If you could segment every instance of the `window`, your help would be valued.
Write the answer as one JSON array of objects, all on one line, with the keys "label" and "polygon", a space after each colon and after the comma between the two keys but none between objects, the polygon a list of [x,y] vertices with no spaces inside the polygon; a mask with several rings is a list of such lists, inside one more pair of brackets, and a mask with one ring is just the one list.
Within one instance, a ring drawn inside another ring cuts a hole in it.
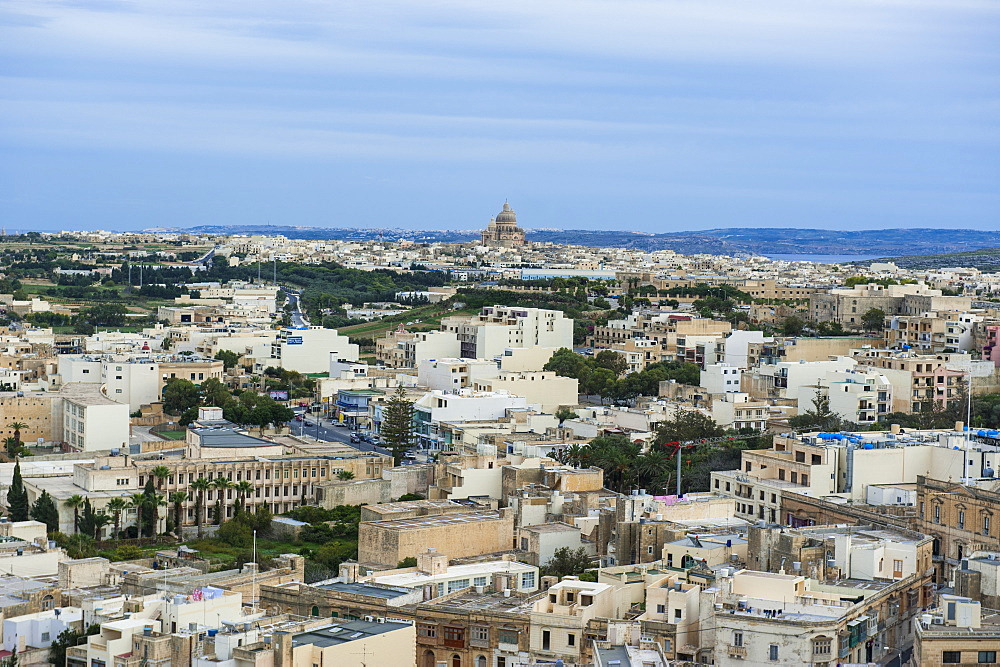
[{"label": "window", "polygon": [[470,628],[470,638],[475,641],[488,641],[489,637],[489,627],[474,626]]},{"label": "window", "polygon": [[769,647],[769,661],[778,661],[778,649],[779,649],[778,645],[772,644]]},{"label": "window", "polygon": [[940,524],[940,520],[941,510],[940,505],[936,505],[938,506],[935,506],[934,519],[934,523]]},{"label": "window", "polygon": [[958,514],[958,529],[965,529],[965,510],[960,510]]},{"label": "window", "polygon": [[437,636],[436,627],[428,625],[419,625],[418,628],[418,635],[423,637],[434,638]]},{"label": "window", "polygon": [[501,629],[498,632],[498,643],[518,645],[518,631]]},{"label": "window", "polygon": [[961,663],[961,651],[942,651],[942,664],[957,664]]},{"label": "window", "polygon": [[682,609],[678,608],[674,608],[674,620],[678,620],[682,619]]},{"label": "window", "polygon": [[[997,651],[978,651],[978,664],[986,664],[993,663],[997,662]],[[43,640],[46,638],[43,634]]]},{"label": "window", "polygon": [[665,612],[665,605],[661,604],[657,604],[656,609],[657,613],[662,614],[666,613]]},{"label": "window", "polygon": [[990,535],[990,521],[991,517],[987,515],[984,515],[982,521],[982,535]]},{"label": "window", "polygon": [[647,553],[651,555],[654,551],[654,547],[652,546],[648,546],[647,549]]},{"label": "window", "polygon": [[448,593],[452,592],[466,588],[469,586],[469,579],[462,579],[458,580],[454,580],[448,583]]},{"label": "window", "polygon": [[464,641],[464,631],[462,628],[448,627],[444,627],[443,632],[443,639],[458,642]]},{"label": "window", "polygon": [[534,588],[536,584],[535,581],[535,572],[527,572],[521,574],[521,589]]},{"label": "window", "polygon": [[550,651],[551,643],[551,634],[549,630],[542,630],[542,650]]},{"label": "window", "polygon": [[[48,632],[44,632],[42,633],[41,634],[41,642],[45,643],[50,641],[50,633]],[[980,652],[981,654],[984,652]]]},{"label": "window", "polygon": [[832,640],[823,638],[814,640],[813,645],[813,654],[823,656],[831,654]]},{"label": "window", "polygon": [[732,642],[733,646],[740,647],[744,646],[744,642],[743,633],[740,631],[733,631],[733,640]]},{"label": "window", "polygon": [[487,577],[475,577],[473,580],[473,586],[486,586],[488,581]]}]

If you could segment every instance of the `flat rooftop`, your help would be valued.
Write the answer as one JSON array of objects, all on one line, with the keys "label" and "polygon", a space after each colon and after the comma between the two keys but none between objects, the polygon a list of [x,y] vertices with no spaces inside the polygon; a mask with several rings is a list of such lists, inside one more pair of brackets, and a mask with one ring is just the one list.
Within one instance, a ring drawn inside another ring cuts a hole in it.
[{"label": "flat rooftop", "polygon": [[388,588],[362,583],[349,583],[335,582],[337,583],[323,584],[316,587],[326,590],[335,591],[385,599],[394,599],[407,594],[412,591],[402,589]]},{"label": "flat rooftop", "polygon": [[540,524],[523,527],[522,530],[538,533],[580,532],[580,528],[561,522],[551,522],[553,523]]},{"label": "flat rooftop", "polygon": [[400,530],[446,526],[459,526],[464,524],[487,521],[495,521],[501,518],[500,512],[489,510],[466,512],[462,513],[433,515],[374,522],[369,522],[371,526]]},{"label": "flat rooftop", "polygon": [[365,639],[374,636],[383,634],[411,626],[409,623],[388,622],[349,621],[294,634],[292,638],[293,646],[311,645],[323,648]]},{"label": "flat rooftop", "polygon": [[384,503],[373,506],[367,506],[366,510],[370,512],[374,512],[386,514],[410,511],[417,509],[459,508],[463,506],[451,500],[416,500],[411,501]]},{"label": "flat rooftop", "polygon": [[535,570],[534,566],[516,561],[487,561],[485,562],[450,566],[443,575],[432,575],[419,571],[380,576],[376,573],[370,580],[386,585],[411,588],[442,579],[463,578],[471,579],[477,576],[490,576],[494,573],[505,572],[525,572]]}]

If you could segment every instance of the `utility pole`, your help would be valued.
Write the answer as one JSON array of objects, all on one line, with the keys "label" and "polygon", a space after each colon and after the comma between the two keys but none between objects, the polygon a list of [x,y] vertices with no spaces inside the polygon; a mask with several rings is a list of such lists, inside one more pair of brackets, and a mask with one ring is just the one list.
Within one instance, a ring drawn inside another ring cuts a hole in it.
[{"label": "utility pole", "polygon": [[[677,458],[676,465],[676,495],[681,497],[682,493],[681,475],[682,471],[682,453],[683,449],[690,449],[698,445],[707,444],[716,444],[724,442],[729,442],[758,437],[759,436],[720,436],[722,437],[705,438],[692,440],[681,442],[671,442],[663,443],[661,446],[677,448],[675,454]],[[764,436],[764,431],[760,433]]]}]

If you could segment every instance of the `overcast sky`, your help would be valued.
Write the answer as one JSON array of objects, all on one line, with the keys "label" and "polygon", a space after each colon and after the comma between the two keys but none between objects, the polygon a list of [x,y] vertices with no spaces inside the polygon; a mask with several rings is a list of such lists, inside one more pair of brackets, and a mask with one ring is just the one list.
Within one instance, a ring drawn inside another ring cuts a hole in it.
[{"label": "overcast sky", "polygon": [[129,229],[210,224],[259,224],[470,229],[483,226],[508,197],[523,226],[661,231],[746,226],[996,228],[1000,223],[1000,3],[996,0],[526,0],[522,1],[230,0],[84,1],[6,0],[0,4],[0,214],[9,229]]}]

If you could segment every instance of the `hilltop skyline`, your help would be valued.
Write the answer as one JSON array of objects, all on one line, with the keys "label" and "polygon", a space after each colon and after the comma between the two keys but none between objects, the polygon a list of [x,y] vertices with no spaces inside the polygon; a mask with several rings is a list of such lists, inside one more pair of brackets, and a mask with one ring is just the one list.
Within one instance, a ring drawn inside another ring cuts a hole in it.
[{"label": "hilltop skyline", "polygon": [[6,63],[5,104],[0,107],[0,142],[6,155],[0,173],[0,200],[7,229],[135,229],[216,224],[260,224],[413,229],[482,229],[508,197],[525,227],[658,232],[759,226],[846,229],[913,227],[993,229],[1000,213],[1000,162],[996,158],[1000,6],[985,2],[830,2],[818,5],[772,0],[753,5],[717,0],[699,3],[511,2],[497,8],[469,2],[336,5],[244,3],[14,2],[6,3],[0,21],[0,55]]}]

